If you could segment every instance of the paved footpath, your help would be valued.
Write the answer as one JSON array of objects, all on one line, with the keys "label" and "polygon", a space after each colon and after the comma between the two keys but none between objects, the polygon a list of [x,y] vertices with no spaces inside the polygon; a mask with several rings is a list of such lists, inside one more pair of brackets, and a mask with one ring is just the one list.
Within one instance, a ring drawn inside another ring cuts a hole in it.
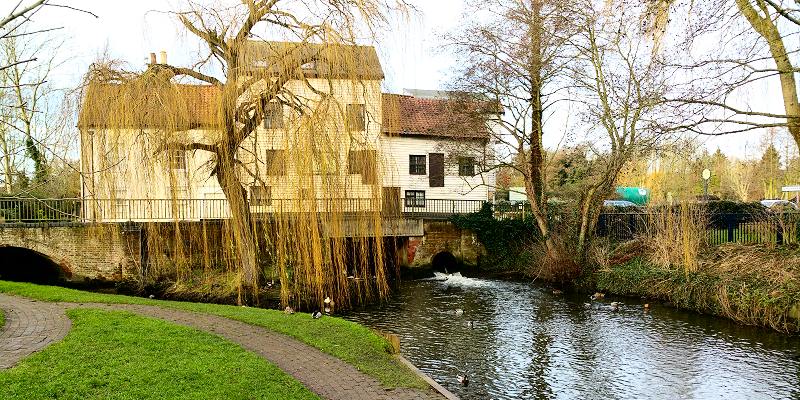
[{"label": "paved footpath", "polygon": [[371,399],[443,399],[442,395],[432,389],[422,390],[405,388],[385,389],[380,382],[341,360],[284,335],[259,327],[219,316],[150,306],[117,304],[75,303],[52,303],[30,300],[25,298],[0,294],[0,307],[5,311],[6,325],[0,333],[0,369],[9,368],[28,355],[64,337],[71,327],[71,322],[65,314],[66,309],[79,307],[115,311],[126,311],[145,316],[157,318],[218,335],[241,346],[246,349],[263,357],[299,381],[322,398],[348,400]]}]

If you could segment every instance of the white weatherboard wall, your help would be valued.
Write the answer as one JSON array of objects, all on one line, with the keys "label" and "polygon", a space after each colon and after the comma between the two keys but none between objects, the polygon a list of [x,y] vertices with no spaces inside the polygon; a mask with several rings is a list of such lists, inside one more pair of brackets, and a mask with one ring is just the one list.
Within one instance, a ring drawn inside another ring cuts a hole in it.
[{"label": "white weatherboard wall", "polygon": [[[462,156],[473,156],[478,163],[483,159],[483,154],[478,150],[484,147],[483,141],[471,140],[471,145],[465,145],[465,139],[454,139],[413,136],[383,136],[381,148],[385,170],[383,186],[400,187],[400,196],[405,196],[405,190],[424,190],[426,199],[471,200],[488,200],[489,188],[494,185],[494,174],[487,173],[476,175],[472,177],[459,176],[457,157]],[[430,153],[445,153],[445,169],[444,187],[430,187],[429,183],[430,165]],[[426,155],[426,175],[409,175],[409,155]],[[476,172],[480,169],[476,165]]]}]

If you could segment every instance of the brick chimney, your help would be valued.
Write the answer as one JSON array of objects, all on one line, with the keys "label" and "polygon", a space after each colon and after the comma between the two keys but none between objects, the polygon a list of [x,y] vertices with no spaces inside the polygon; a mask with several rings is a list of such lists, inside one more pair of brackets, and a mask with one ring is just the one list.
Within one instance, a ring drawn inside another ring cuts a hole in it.
[{"label": "brick chimney", "polygon": [[150,54],[149,52],[150,60],[150,64],[152,65],[156,64],[156,54],[151,52]]}]

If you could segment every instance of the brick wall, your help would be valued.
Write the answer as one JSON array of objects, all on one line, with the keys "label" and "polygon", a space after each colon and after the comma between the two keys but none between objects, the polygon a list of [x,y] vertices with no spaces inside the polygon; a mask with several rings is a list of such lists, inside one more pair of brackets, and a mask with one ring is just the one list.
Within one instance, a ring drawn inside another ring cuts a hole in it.
[{"label": "brick wall", "polygon": [[42,224],[35,226],[0,226],[0,246],[7,246],[25,248],[39,253],[47,257],[61,267],[67,280],[74,282],[93,280],[114,281],[137,272],[139,250],[138,231],[127,232],[120,224],[99,224],[89,225],[82,224],[52,225]]},{"label": "brick wall", "polygon": [[424,235],[420,237],[409,237],[405,250],[407,266],[414,267],[429,267],[434,257],[441,252],[448,252],[454,255],[457,260],[468,266],[478,266],[481,255],[485,252],[472,231],[459,228],[447,221],[435,221],[425,220],[424,225]]}]

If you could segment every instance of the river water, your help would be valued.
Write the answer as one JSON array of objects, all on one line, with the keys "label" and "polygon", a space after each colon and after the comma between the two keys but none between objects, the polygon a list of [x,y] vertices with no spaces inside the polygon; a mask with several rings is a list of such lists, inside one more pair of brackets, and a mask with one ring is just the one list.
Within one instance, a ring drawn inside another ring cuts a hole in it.
[{"label": "river water", "polygon": [[[402,354],[438,382],[463,399],[800,399],[800,337],[784,335],[760,328],[740,326],[724,319],[681,311],[653,303],[646,312],[642,300],[606,297],[603,301],[592,301],[584,295],[554,295],[551,290],[534,284],[452,276],[445,281],[429,280],[404,282],[398,294],[382,306],[353,312],[345,318],[400,336]],[[470,378],[467,386],[460,385],[456,376],[465,374]],[[622,302],[617,312],[609,305],[613,300]]]}]

